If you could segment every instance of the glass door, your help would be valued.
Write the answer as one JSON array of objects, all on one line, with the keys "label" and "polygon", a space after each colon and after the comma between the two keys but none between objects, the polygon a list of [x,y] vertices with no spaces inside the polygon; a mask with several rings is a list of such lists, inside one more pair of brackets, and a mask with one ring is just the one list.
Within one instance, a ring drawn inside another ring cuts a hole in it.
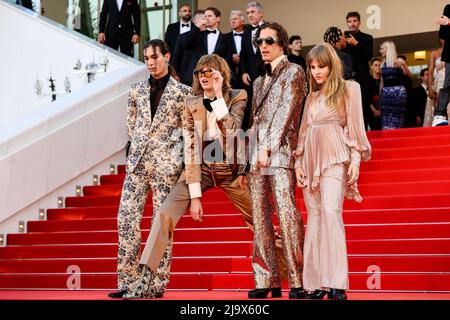
[{"label": "glass door", "polygon": [[161,0],[157,1],[153,0],[140,0],[141,12],[141,40],[139,45],[139,49],[134,51],[139,52],[139,56],[134,56],[142,61],[143,59],[142,54],[142,50],[143,44],[153,39],[164,39],[164,36],[167,26],[172,23],[178,21],[178,6],[182,4],[189,4],[194,11],[195,0]]}]

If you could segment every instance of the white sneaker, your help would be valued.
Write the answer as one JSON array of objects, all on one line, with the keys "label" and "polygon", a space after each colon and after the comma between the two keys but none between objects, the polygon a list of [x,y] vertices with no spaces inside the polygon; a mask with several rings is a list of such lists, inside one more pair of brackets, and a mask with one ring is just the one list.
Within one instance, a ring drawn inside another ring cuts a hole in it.
[{"label": "white sneaker", "polygon": [[439,126],[443,126],[448,125],[448,122],[445,116],[434,116],[432,124],[432,127]]}]

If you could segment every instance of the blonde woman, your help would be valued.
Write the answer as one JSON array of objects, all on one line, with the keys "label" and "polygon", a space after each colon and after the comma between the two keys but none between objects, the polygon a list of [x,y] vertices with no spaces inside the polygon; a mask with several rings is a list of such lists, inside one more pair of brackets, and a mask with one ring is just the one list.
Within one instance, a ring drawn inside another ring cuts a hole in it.
[{"label": "blonde woman", "polygon": [[407,92],[402,80],[403,76],[408,74],[408,67],[403,63],[398,62],[395,44],[391,41],[385,41],[380,47],[380,51],[379,51],[383,58],[381,70],[382,81],[381,82],[381,90],[379,103],[381,110],[382,129],[391,129],[402,128],[404,125],[404,120],[407,103]]},{"label": "blonde woman", "polygon": [[301,124],[297,149],[294,153],[297,184],[303,191],[308,217],[304,248],[304,267],[303,276],[305,289],[309,291],[308,299],[323,299],[328,293],[328,299],[344,300],[348,298],[345,292],[348,288],[348,267],[345,232],[342,214],[344,196],[359,202],[362,200],[357,188],[360,160],[370,160],[371,147],[366,135],[363,118],[360,85],[352,80],[346,81],[342,78],[342,65],[338,56],[332,46],[324,42],[314,47],[310,52],[307,59],[307,71],[309,76],[310,92],[306,100],[305,111]]}]

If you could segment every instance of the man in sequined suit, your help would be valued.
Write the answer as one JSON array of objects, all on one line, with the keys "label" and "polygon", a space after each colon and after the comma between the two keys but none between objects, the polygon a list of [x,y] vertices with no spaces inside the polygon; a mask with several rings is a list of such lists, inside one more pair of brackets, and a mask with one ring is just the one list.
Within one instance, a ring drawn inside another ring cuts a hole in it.
[{"label": "man in sequined suit", "polygon": [[302,217],[296,207],[296,182],[293,163],[292,152],[296,147],[302,103],[307,92],[305,73],[300,66],[290,63],[285,55],[288,45],[287,31],[276,22],[266,22],[258,30],[254,41],[259,48],[266,66],[266,74],[256,79],[253,89],[252,113],[250,123],[249,161],[245,171],[246,175],[239,178],[243,186],[248,183],[253,211],[254,233],[253,269],[256,289],[249,292],[249,298],[266,298],[270,291],[272,297],[281,297],[281,281],[276,259],[273,222],[273,212],[277,211],[283,245],[283,250],[286,261],[290,291],[289,298],[297,299],[306,297],[302,282],[304,228]]}]

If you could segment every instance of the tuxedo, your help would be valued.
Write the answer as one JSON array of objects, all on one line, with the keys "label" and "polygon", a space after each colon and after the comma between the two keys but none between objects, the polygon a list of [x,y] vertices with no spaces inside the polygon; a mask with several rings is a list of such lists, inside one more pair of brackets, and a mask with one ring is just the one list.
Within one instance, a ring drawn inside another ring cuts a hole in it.
[{"label": "tuxedo", "polygon": [[[164,41],[169,45],[170,51],[173,54],[175,50],[178,38],[179,38],[180,33],[180,29],[185,32],[183,32],[183,33],[191,31],[193,26],[194,26],[192,22],[191,21],[187,23],[183,23],[180,21],[168,25],[166,31]],[[182,27],[182,23],[184,25],[188,24],[188,27]]]},{"label": "tuxedo", "polygon": [[197,28],[195,28],[190,32],[179,36],[179,44],[183,50],[194,50],[194,56],[193,58],[195,67],[200,58],[204,55],[211,53],[216,54],[225,59],[225,60],[230,66],[231,58],[231,51],[226,42],[224,35],[220,30],[216,29],[214,34],[217,38],[213,50],[209,50],[211,43],[208,42],[208,35],[211,31],[201,31]]},{"label": "tuxedo", "polygon": [[252,82],[260,75],[261,68],[264,63],[258,47],[255,53],[252,40],[252,28],[248,28],[250,29],[245,30],[243,36],[242,43],[242,47],[240,55],[240,61],[239,65],[241,74],[247,73],[249,74]]},{"label": "tuxedo", "polygon": [[137,0],[123,0],[121,8],[118,8],[117,0],[104,0],[99,19],[99,33],[105,33],[106,40],[105,44],[110,47],[117,50],[127,55],[132,56],[133,43],[131,41],[134,34],[140,35],[141,22],[140,17],[140,8]]},{"label": "tuxedo", "polygon": [[182,83],[191,86],[193,81],[193,72],[197,62],[195,58],[196,54],[195,50],[190,48],[188,49],[183,48],[180,37],[190,37],[189,33],[195,33],[200,31],[194,24],[190,31],[181,35],[179,35],[175,44],[175,48],[170,50],[172,54],[171,56],[170,63],[175,69]]},{"label": "tuxedo", "polygon": [[[238,32],[232,31],[224,35],[225,40],[227,44],[231,51],[231,59],[230,63],[231,77],[231,84],[233,88],[237,88],[241,89],[245,87],[242,81],[242,73],[240,72],[239,65],[233,62],[232,57],[235,54],[240,55],[242,50],[242,46],[244,31],[238,34],[241,35],[235,36]],[[236,44],[236,40],[240,42],[240,46]]]}]

